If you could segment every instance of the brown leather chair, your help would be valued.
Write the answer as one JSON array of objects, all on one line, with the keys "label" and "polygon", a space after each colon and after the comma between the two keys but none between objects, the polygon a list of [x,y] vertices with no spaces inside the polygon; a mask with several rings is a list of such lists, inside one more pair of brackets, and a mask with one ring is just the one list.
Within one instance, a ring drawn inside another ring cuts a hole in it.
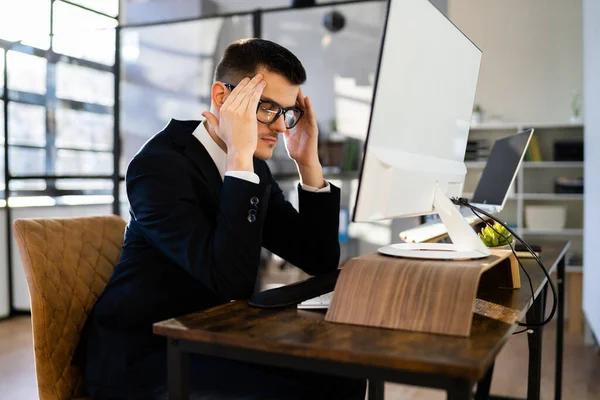
[{"label": "brown leather chair", "polygon": [[120,256],[126,222],[118,216],[98,216],[94,217],[47,219],[16,219],[13,225],[13,232],[18,246],[30,293],[35,362],[39,396],[40,400],[64,400],[81,399],[83,394],[83,383],[81,371],[71,363],[83,326],[90,311],[105,287]]}]

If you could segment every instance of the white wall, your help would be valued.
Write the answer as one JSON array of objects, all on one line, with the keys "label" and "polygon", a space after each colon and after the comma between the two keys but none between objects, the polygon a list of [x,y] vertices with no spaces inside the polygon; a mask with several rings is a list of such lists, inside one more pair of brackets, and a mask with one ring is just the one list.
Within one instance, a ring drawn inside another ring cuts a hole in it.
[{"label": "white wall", "polygon": [[564,122],[569,121],[571,93],[573,89],[581,90],[583,81],[582,24],[582,0],[449,0],[449,18],[482,49],[483,54],[481,70],[476,99],[487,115],[497,115],[510,122]]},{"label": "white wall", "polygon": [[600,2],[596,0],[583,0],[584,72],[584,87],[585,92],[584,107],[586,111],[585,116],[585,176],[584,267],[583,277],[584,281],[583,306],[587,320],[597,339],[600,339],[600,291],[598,287],[600,283],[600,253],[598,249],[598,243],[597,228],[600,223],[600,177],[598,173],[600,169]]}]

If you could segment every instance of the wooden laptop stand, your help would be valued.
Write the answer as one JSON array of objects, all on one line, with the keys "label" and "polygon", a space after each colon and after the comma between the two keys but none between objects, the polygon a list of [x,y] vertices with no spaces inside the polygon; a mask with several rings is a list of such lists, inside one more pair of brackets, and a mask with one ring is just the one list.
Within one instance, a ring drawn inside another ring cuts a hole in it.
[{"label": "wooden laptop stand", "polygon": [[470,336],[473,311],[479,286],[514,288],[520,288],[519,264],[510,250],[491,250],[493,254],[485,259],[457,261],[439,261],[390,257],[376,253],[353,258],[344,265],[339,275],[325,320],[332,322],[361,325],[462,336]]}]

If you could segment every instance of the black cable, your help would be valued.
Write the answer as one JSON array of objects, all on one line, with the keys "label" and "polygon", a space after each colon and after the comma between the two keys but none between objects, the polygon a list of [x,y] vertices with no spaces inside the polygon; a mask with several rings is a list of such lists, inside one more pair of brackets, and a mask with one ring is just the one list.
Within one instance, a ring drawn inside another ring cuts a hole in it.
[{"label": "black cable", "polygon": [[509,232],[521,242],[537,261],[545,275],[551,287],[553,295],[553,306],[550,314],[547,319],[539,323],[520,324],[521,326],[534,327],[545,326],[553,317],[557,308],[557,296],[556,289],[548,272],[543,263],[532,248],[509,227],[501,221],[497,221],[496,218],[487,212],[477,207],[472,205],[465,199],[461,198],[462,199],[452,199],[455,203],[469,207],[473,212],[478,211],[505,227]]},{"label": "black cable", "polygon": [[469,203],[467,199],[461,198],[455,198],[451,200],[456,204],[469,207],[472,211],[476,210],[505,227],[513,236],[519,240],[537,261],[547,279],[552,291],[553,297],[553,305],[549,316],[545,320],[540,323],[534,323],[526,324],[523,326],[534,327],[539,327],[545,325],[552,320],[557,308],[557,294],[556,289],[548,272],[542,261],[528,243],[527,243],[521,238],[509,227],[501,221],[497,221],[495,217],[489,213]]},{"label": "black cable", "polygon": [[[512,252],[516,259],[520,268],[525,274],[528,280],[529,286],[530,287],[532,304],[535,298],[531,277],[523,266],[519,258],[516,253],[516,252],[511,243],[509,243],[510,249],[511,247]],[[509,242],[507,237],[502,234],[495,229],[495,227],[482,217],[474,209],[470,209],[475,215],[477,217],[493,230],[500,236],[505,239],[506,242]],[[537,317],[535,312],[535,308],[533,308],[533,319],[537,321]],[[520,322],[516,322],[520,326],[528,326]],[[522,333],[523,331],[512,333],[515,334]],[[526,331],[527,329],[523,330]]]}]

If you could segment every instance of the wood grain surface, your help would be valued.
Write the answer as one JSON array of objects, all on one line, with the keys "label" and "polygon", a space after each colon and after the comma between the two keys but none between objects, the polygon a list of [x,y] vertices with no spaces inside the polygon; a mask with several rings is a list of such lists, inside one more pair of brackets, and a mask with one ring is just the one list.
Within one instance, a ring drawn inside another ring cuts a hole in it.
[{"label": "wood grain surface", "polygon": [[[469,336],[471,330],[472,314],[480,279],[483,274],[493,276],[483,281],[494,288],[503,287],[518,287],[521,282],[512,282],[512,278],[518,279],[518,263],[511,261],[514,257],[510,251],[495,250],[490,257],[479,260],[455,260],[451,261],[414,259],[391,257],[378,254],[371,254],[351,259],[344,266],[337,281],[331,304],[325,319],[331,322],[463,336]],[[496,277],[505,277],[502,281]]]},{"label": "wood grain surface", "polygon": [[[153,327],[155,334],[174,338],[220,345],[233,349],[247,349],[294,358],[306,358],[350,364],[415,372],[438,373],[453,377],[480,379],[517,326],[478,315],[473,315],[471,336],[461,337],[332,323],[325,321],[325,312],[301,310],[291,307],[280,309],[265,309],[250,307],[245,301],[237,301],[203,311],[157,323]],[[476,297],[520,311],[522,319],[532,300],[530,292],[523,273],[521,281],[522,290],[480,288]],[[549,270],[553,269],[569,247],[565,241],[539,243],[543,246],[542,259]],[[537,297],[546,280],[544,274],[533,260],[523,260],[522,264],[529,274]]]}]

